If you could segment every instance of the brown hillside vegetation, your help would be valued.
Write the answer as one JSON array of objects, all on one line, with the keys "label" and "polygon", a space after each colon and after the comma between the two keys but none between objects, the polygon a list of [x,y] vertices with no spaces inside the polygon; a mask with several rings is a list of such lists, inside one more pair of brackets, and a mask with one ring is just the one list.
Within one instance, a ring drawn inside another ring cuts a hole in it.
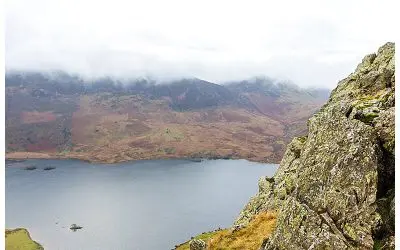
[{"label": "brown hillside vegetation", "polygon": [[[250,90],[242,86],[252,86],[256,83],[230,85],[226,87],[198,80],[184,80],[166,85],[151,85],[146,88],[140,88],[129,91],[116,90],[116,86],[111,84],[108,88],[98,87],[91,90],[84,90],[84,86],[63,90],[67,86],[74,86],[73,83],[62,84],[57,82],[48,83],[44,76],[36,82],[29,75],[25,78],[21,77],[6,79],[6,157],[26,158],[35,153],[45,153],[50,158],[75,158],[98,162],[117,162],[141,159],[174,158],[242,158],[262,162],[278,162],[283,154],[284,147],[293,135],[303,134],[306,130],[306,120],[323,103],[324,97],[314,97],[304,90],[282,88],[280,95],[275,94],[279,87],[269,83],[260,83]],[[15,85],[9,86],[12,81],[16,81]],[[275,91],[272,97],[271,88]]]},{"label": "brown hillside vegetation", "polygon": [[55,121],[56,120],[56,116],[51,112],[22,112],[21,118],[23,123],[27,124],[32,123],[37,123],[44,122]]}]

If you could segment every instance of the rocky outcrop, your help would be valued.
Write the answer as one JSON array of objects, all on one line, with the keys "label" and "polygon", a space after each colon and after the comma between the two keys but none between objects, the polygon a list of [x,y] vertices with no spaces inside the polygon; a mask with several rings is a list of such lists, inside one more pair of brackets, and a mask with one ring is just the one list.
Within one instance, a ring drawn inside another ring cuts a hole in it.
[{"label": "rocky outcrop", "polygon": [[189,246],[190,250],[205,250],[206,248],[206,244],[203,240],[199,239],[194,239],[190,241]]},{"label": "rocky outcrop", "polygon": [[262,178],[259,182],[259,192],[246,206],[235,223],[235,227],[245,226],[259,211],[278,210],[277,224],[275,231],[263,244],[262,249],[374,249],[394,249],[394,166],[395,131],[394,127],[395,115],[395,66],[394,59],[395,47],[393,43],[387,43],[379,49],[377,53],[366,56],[353,73],[339,83],[336,89],[332,92],[328,102],[308,122],[308,133],[306,137],[295,138],[288,146],[277,172],[273,178]]}]

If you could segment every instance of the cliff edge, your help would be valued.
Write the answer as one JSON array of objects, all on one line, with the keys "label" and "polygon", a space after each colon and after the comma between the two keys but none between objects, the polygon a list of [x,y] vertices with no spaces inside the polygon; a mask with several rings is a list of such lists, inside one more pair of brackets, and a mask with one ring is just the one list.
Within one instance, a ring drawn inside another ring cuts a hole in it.
[{"label": "cliff edge", "polygon": [[245,227],[254,216],[263,211],[277,210],[276,230],[262,244],[260,249],[394,249],[394,211],[395,131],[395,43],[387,43],[374,54],[367,55],[352,74],[338,83],[337,87],[332,92],[328,102],[308,122],[308,136],[294,138],[287,148],[278,170],[273,178],[261,178],[259,182],[259,192],[246,206],[235,223],[236,228]]}]

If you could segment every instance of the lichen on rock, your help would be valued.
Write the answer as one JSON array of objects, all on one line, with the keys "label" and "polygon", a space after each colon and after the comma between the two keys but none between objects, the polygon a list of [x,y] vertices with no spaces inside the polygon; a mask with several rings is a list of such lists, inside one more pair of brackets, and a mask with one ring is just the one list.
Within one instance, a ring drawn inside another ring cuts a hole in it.
[{"label": "lichen on rock", "polygon": [[395,131],[394,126],[395,84],[394,43],[387,43],[379,49],[378,53],[366,56],[353,73],[339,83],[336,89],[332,91],[329,101],[308,122],[308,136],[300,138],[295,138],[288,146],[277,172],[273,178],[261,178],[259,182],[259,193],[253,197],[240,214],[234,226],[245,226],[255,214],[267,210],[278,210],[276,230],[264,243],[261,249],[373,249],[377,242],[382,242],[388,246],[394,246],[394,166]]},{"label": "lichen on rock", "polygon": [[194,239],[189,242],[189,246],[190,250],[205,250],[206,248],[206,244],[203,240],[199,239]]}]

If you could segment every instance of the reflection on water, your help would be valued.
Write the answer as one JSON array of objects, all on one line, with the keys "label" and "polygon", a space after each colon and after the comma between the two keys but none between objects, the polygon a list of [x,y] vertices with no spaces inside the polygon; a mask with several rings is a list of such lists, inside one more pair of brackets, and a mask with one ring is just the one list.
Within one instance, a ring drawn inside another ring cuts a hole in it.
[{"label": "reflection on water", "polygon": [[[230,226],[250,197],[256,193],[258,178],[263,175],[272,176],[278,165],[253,163],[245,160],[220,160],[197,162],[181,160],[165,160],[143,161],[115,164],[91,164],[75,160],[30,160],[23,162],[7,162],[6,175],[6,228],[25,227],[30,231],[32,238],[40,243],[47,249],[89,249],[127,249],[150,250],[169,249],[197,234],[217,228]],[[84,227],[74,232],[69,229],[74,224]],[[43,171],[48,166],[56,167],[50,171]],[[24,170],[30,166],[36,166],[34,170]]]}]

